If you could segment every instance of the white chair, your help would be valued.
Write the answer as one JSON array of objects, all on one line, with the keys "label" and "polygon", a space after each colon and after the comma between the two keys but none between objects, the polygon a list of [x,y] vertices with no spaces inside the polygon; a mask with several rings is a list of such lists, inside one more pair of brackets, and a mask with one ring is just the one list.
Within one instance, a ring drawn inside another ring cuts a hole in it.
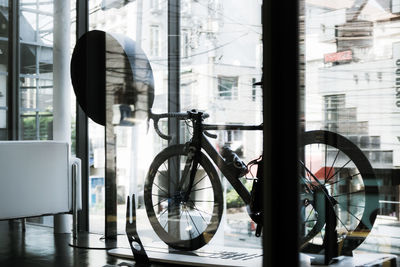
[{"label": "white chair", "polygon": [[82,207],[81,198],[81,164],[80,159],[74,158],[70,158],[69,146],[67,142],[47,141],[0,141],[0,220],[16,219],[46,215],[52,215],[66,213],[72,213],[74,216],[74,228],[76,224],[77,211]]}]

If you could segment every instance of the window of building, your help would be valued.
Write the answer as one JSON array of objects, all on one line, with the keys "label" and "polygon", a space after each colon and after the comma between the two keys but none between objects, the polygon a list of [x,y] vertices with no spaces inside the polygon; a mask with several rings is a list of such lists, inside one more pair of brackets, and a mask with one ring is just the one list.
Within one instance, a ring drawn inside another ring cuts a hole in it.
[{"label": "window of building", "polygon": [[160,32],[160,27],[157,25],[151,25],[150,28],[150,49],[149,47],[150,52],[150,56],[157,57],[158,57],[161,55]]},{"label": "window of building", "polygon": [[154,10],[155,11],[161,10],[162,6],[161,8],[161,2],[163,1],[159,0],[151,0],[149,1],[150,3],[150,8]]},{"label": "window of building", "polygon": [[254,78],[252,78],[252,86],[251,97],[252,101],[256,101],[257,93],[257,88],[255,84],[256,83],[256,79]]},{"label": "window of building", "polygon": [[182,59],[187,59],[191,54],[191,50],[190,30],[188,29],[182,29],[181,32],[181,55]]},{"label": "window of building", "polygon": [[230,100],[237,100],[238,98],[238,77],[227,77],[219,76],[218,79],[218,97],[219,99]]},{"label": "window of building", "polygon": [[345,95],[329,95],[331,96],[326,96],[324,97],[325,101],[325,115],[326,129],[328,130],[337,132],[338,131],[338,127],[339,115],[340,111],[344,109],[345,105]]}]

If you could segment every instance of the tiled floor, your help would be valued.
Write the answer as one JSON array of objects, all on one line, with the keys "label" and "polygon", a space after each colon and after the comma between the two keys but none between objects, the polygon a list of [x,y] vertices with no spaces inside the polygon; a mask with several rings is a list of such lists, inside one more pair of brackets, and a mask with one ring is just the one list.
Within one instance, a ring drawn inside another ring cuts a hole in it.
[{"label": "tiled floor", "polygon": [[[21,267],[47,267],[51,266],[58,267],[70,266],[83,267],[87,266],[91,267],[114,266],[129,266],[128,264],[134,265],[133,261],[126,260],[108,256],[105,250],[93,249],[79,249],[69,246],[70,234],[53,234],[53,228],[31,225],[27,224],[25,233],[22,231],[19,222],[11,223],[7,221],[0,221],[0,267],[11,267],[16,266]],[[167,266],[158,264],[150,266]]]}]

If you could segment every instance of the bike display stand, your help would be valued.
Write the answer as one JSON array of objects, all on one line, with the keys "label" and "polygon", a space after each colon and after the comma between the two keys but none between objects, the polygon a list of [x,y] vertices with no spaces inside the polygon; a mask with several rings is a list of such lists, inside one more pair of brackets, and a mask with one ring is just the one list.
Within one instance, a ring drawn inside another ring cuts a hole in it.
[{"label": "bike display stand", "polygon": [[317,255],[321,257],[316,257],[311,260],[311,265],[328,265],[339,262],[341,260],[345,257],[339,257],[337,239],[337,233],[336,228],[337,224],[336,219],[336,215],[331,203],[330,200],[325,197],[325,219],[326,223],[325,232],[325,236],[323,241],[325,245],[324,248],[324,255]]},{"label": "bike display stand", "polygon": [[116,239],[105,239],[103,235],[86,232],[79,232],[74,237],[73,235],[69,244],[70,246],[75,248],[94,249],[102,249],[106,250],[116,248],[117,246],[118,240]]},{"label": "bike display stand", "polygon": [[135,260],[136,264],[143,265],[147,266],[149,262],[149,258],[148,257],[145,249],[140,239],[137,231],[136,222],[136,211],[135,198],[135,194],[133,194],[131,199],[132,201],[132,214],[130,217],[130,200],[128,195],[127,201],[126,220],[126,235],[128,239],[131,250]]}]

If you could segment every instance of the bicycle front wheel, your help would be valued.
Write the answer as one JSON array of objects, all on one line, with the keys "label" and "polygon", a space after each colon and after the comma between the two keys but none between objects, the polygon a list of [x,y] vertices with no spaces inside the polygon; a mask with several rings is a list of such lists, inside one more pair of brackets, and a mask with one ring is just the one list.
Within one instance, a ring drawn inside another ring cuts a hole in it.
[{"label": "bicycle front wheel", "polygon": [[188,190],[190,175],[189,167],[191,163],[190,158],[188,161],[189,148],[185,145],[175,145],[166,148],[156,156],[150,167],[145,183],[144,194],[145,206],[149,220],[154,230],[161,240],[173,248],[181,250],[195,250],[203,246],[209,242],[216,232],[222,216],[223,206],[223,195],[220,181],[216,171],[212,164],[204,154],[200,152],[199,162],[193,184],[188,199],[185,198],[185,194]]}]

